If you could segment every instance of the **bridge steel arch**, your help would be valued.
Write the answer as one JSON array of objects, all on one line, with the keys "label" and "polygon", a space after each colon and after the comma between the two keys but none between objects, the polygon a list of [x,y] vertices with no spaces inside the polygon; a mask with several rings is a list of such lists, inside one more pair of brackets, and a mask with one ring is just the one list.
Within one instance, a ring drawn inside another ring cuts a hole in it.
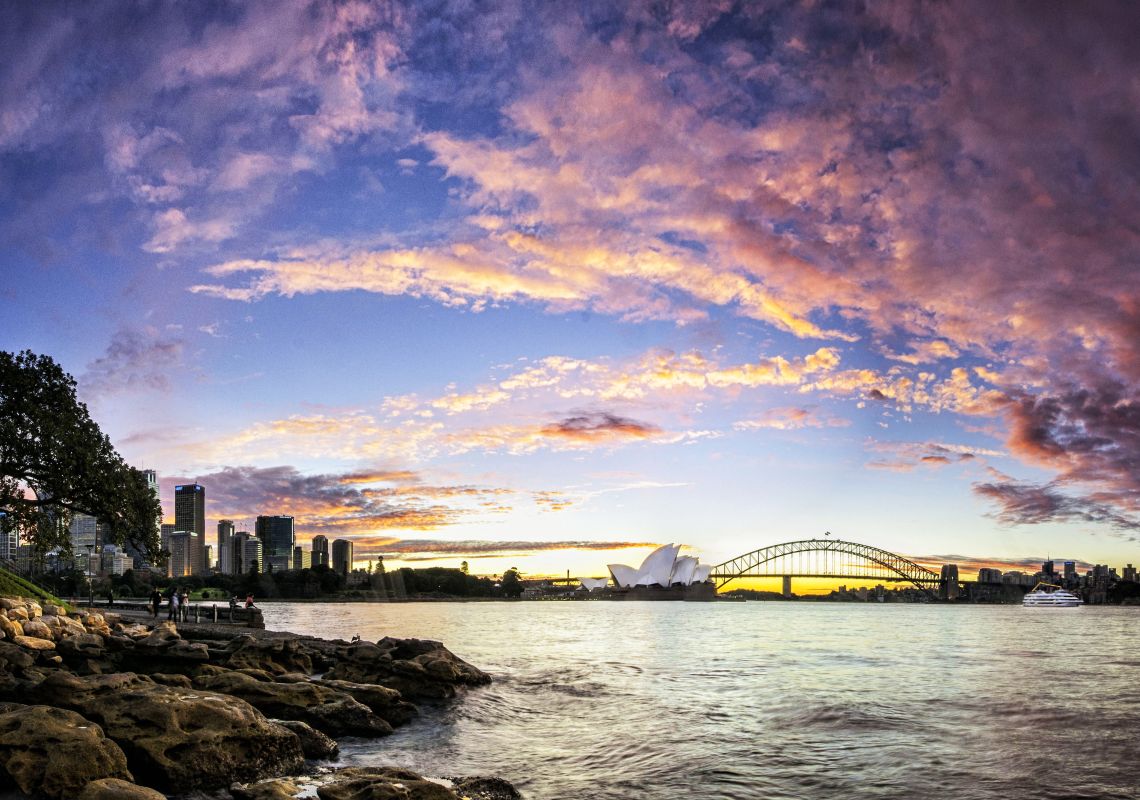
[{"label": "bridge steel arch", "polygon": [[[930,592],[940,584],[940,575],[902,556],[869,545],[828,538],[792,541],[759,549],[714,566],[710,575],[719,590],[733,580],[748,577],[835,577],[909,582],[918,588]],[[839,563],[844,557],[858,559],[855,563]]]}]

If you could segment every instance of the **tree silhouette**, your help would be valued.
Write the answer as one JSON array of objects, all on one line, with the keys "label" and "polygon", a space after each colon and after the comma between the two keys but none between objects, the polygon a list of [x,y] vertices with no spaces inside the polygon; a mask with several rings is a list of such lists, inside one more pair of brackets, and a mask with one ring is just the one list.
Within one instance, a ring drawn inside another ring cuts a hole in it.
[{"label": "tree silhouette", "polygon": [[127,465],[89,415],[86,406],[77,400],[75,381],[53,359],[26,351],[16,354],[0,351],[0,513],[0,525],[19,528],[27,542],[45,550],[68,543],[67,526],[74,513],[86,513],[104,523],[108,543],[132,544],[153,558],[159,551],[158,525],[162,509],[141,471]]}]

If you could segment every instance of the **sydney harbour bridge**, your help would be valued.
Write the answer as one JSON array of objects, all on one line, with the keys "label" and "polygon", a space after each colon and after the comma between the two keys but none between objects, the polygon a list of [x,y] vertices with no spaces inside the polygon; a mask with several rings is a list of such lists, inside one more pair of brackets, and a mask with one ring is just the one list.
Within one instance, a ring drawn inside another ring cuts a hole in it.
[{"label": "sydney harbour bridge", "polygon": [[868,545],[830,538],[818,538],[776,544],[747,553],[713,567],[710,576],[719,591],[733,580],[745,578],[783,578],[783,594],[790,594],[792,578],[838,578],[898,582],[907,582],[929,593],[936,592],[942,579],[940,575],[902,556]]}]

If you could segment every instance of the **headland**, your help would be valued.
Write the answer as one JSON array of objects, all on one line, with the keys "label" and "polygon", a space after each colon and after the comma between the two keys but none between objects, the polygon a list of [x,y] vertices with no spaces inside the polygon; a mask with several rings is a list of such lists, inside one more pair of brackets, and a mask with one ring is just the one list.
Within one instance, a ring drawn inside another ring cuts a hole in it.
[{"label": "headland", "polygon": [[192,794],[225,800],[281,800],[301,796],[329,799],[399,797],[415,800],[505,800],[521,796],[506,780],[483,776],[427,778],[396,767],[334,769],[339,736],[383,738],[421,713],[421,706],[452,702],[467,688],[489,684],[492,677],[451,653],[441,642],[387,637],[375,642],[332,640],[230,624],[177,623],[130,613],[102,613],[23,598],[0,599],[0,782],[28,796],[64,800],[159,800]]}]

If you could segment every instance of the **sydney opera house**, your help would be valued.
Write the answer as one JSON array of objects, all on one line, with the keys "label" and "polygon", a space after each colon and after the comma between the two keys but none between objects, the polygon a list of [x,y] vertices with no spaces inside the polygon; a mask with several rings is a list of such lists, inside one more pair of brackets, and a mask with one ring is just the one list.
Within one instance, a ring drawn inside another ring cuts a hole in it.
[{"label": "sydney opera house", "polygon": [[581,585],[590,592],[603,591],[613,599],[710,600],[715,598],[715,586],[708,580],[713,566],[700,564],[696,556],[679,556],[680,545],[667,544],[660,547],[648,555],[638,568],[618,563],[608,565],[614,588],[609,589],[609,581],[605,579],[581,579]]}]

